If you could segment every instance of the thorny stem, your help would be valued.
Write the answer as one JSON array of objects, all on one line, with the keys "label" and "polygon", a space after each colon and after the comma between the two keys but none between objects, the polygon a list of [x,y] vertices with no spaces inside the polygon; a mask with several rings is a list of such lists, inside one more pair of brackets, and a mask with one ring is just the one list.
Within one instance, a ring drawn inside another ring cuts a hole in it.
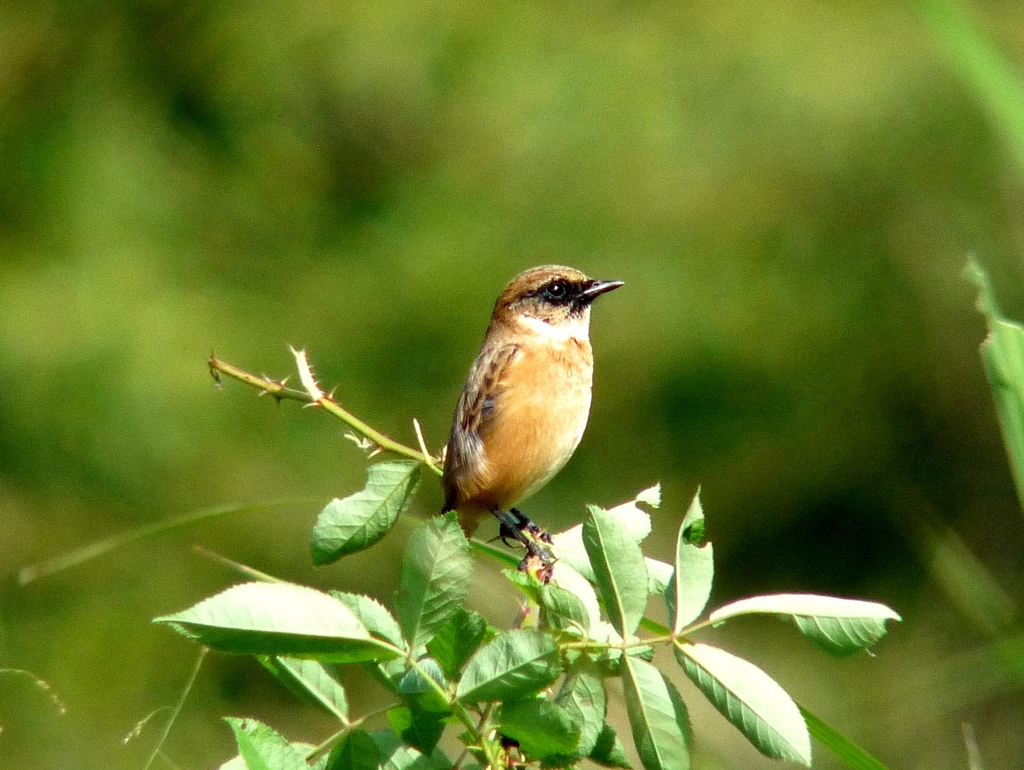
[{"label": "thorny stem", "polygon": [[421,426],[417,418],[413,418],[413,424],[416,434],[420,450],[426,458],[426,463],[435,473],[442,474],[444,470],[438,468],[435,462],[435,458],[431,456],[425,442]]},{"label": "thorny stem", "polygon": [[[293,350],[304,389],[288,388],[286,382],[252,374],[211,356],[209,360],[210,371],[219,388],[224,375],[244,383],[277,400],[292,400],[323,408],[368,441],[374,451],[387,451],[423,464],[438,475],[442,475],[443,456],[436,458],[430,455],[423,440],[418,422],[414,421],[420,451],[391,439],[360,420],[339,405],[333,398],[320,390],[306,360],[305,352]],[[495,751],[496,745],[486,734],[492,731],[490,720],[494,703],[481,712],[479,723],[475,722],[467,709],[457,701],[410,657],[409,661],[452,707],[454,714],[468,729],[471,737],[479,741],[489,770],[499,770],[501,758]],[[660,623],[643,616],[640,627],[656,636],[615,646],[625,653],[632,648],[660,643],[685,644],[689,634],[720,623],[707,619],[693,623],[676,633]],[[851,746],[859,754],[872,759],[808,710],[797,704],[813,736],[821,740],[841,757],[833,745]],[[311,761],[320,756],[366,720],[400,704],[393,704],[373,711],[347,725],[313,750],[306,758]],[[471,540],[473,548],[508,563],[514,563],[512,557],[487,543]],[[175,718],[195,678],[207,648],[203,649],[185,691],[174,710]],[[559,645],[564,649],[610,648],[606,645],[584,641]],[[22,583],[57,569],[48,566],[46,571],[22,572]],[[147,765],[151,764],[173,723],[173,716]],[[464,750],[453,767],[458,768],[468,752]],[[96,554],[74,555],[78,562]],[[226,559],[214,556],[230,566],[238,566]],[[186,517],[183,521],[191,522],[194,517]],[[113,546],[101,544],[106,551]]]},{"label": "thorny stem", "polygon": [[273,397],[277,400],[294,400],[304,402],[309,402],[309,398],[305,391],[287,387],[286,380],[279,381],[263,376],[255,375],[222,361],[211,355],[209,362],[211,374],[218,388],[222,385],[222,375],[241,381],[262,391],[261,395],[265,394]]},{"label": "thorny stem", "polygon": [[313,385],[303,390],[287,387],[284,380],[277,380],[252,374],[212,356],[208,359],[211,373],[217,383],[221,384],[221,377],[226,376],[256,388],[263,394],[269,395],[278,400],[293,400],[320,407],[343,422],[354,431],[368,440],[379,449],[422,463],[439,475],[442,471],[435,459],[424,452],[402,444],[379,432],[346,410],[330,396],[322,392],[316,385],[302,351],[294,351],[303,383]]},{"label": "thorny stem", "polygon": [[[346,410],[331,397],[320,389],[306,359],[305,352],[293,350],[303,389],[289,388],[284,382],[252,374],[212,356],[209,360],[211,373],[219,386],[223,375],[244,383],[278,400],[292,400],[323,408],[373,445],[376,451],[386,451],[421,463],[440,476],[443,472],[437,460],[427,452],[418,423],[414,422],[420,449],[404,445],[381,433]],[[452,707],[455,715],[479,743],[489,766],[493,768],[499,767],[499,757],[495,755],[493,742],[485,735],[490,716],[490,709],[485,710],[478,725],[473,719],[466,707],[459,703],[414,660],[408,661]],[[682,640],[684,633],[690,633],[712,624],[708,621],[694,623],[677,635],[671,634],[669,629],[645,617],[641,625],[658,636],[620,645],[623,652],[631,648]],[[340,740],[352,729],[377,711],[347,726],[319,746],[309,756],[309,760],[317,757]],[[585,649],[592,647],[607,649],[609,645],[590,642],[568,643],[565,648]],[[488,544],[473,542],[477,549],[508,559],[507,555]]]}]

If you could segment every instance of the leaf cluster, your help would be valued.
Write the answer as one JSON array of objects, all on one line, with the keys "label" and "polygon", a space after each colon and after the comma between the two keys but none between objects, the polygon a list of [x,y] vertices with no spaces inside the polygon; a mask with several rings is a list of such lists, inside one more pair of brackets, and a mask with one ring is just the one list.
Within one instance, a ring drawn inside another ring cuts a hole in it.
[{"label": "leaf cluster", "polygon": [[[714,573],[712,545],[703,541],[704,517],[698,494],[680,525],[673,565],[643,556],[641,544],[651,529],[650,515],[640,506],[658,506],[660,493],[655,487],[610,511],[591,505],[582,524],[553,536],[554,570],[549,584],[521,571],[506,570],[511,585],[522,593],[525,610],[520,627],[499,631],[465,604],[473,574],[472,549],[453,514],[432,518],[411,536],[402,560],[399,591],[390,607],[371,597],[277,582],[253,582],[234,586],[184,611],[156,619],[203,645],[225,652],[256,655],[268,671],[302,698],[336,717],[340,728],[318,747],[292,742],[258,721],[230,719],[240,753],[223,767],[275,770],[297,768],[449,768],[459,765],[501,768],[530,764],[546,768],[572,767],[585,758],[609,767],[630,767],[624,744],[606,720],[610,688],[621,687],[636,754],[647,770],[688,769],[692,735],[685,705],[670,677],[651,663],[655,646],[670,645],[681,671],[761,753],[811,766],[810,734],[800,710],[786,692],[756,665],[691,636],[752,612],[786,617],[819,648],[840,656],[869,648],[886,633],[886,621],[900,619],[891,609],[875,603],[801,594],[759,596],[725,605],[704,616]],[[423,464],[412,459],[372,464],[365,489],[325,507],[313,529],[312,552],[316,563],[326,563],[374,544],[389,531],[414,496]],[[350,714],[339,671],[348,664],[364,667],[392,696],[381,709],[355,717]],[[652,598],[666,604],[671,627],[663,627],[645,617]],[[463,746],[455,763],[440,745],[445,734]]]}]

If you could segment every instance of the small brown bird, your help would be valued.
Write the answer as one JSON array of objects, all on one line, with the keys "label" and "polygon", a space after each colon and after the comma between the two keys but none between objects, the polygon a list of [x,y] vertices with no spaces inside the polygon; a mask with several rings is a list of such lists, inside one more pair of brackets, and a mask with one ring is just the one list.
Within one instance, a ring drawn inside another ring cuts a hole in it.
[{"label": "small brown bird", "polygon": [[515,277],[499,296],[480,351],[472,365],[455,410],[442,479],[445,498],[442,513],[456,509],[462,529],[470,536],[489,512],[499,518],[502,537],[515,537],[527,547],[529,554],[548,564],[551,556],[535,542],[542,532],[512,506],[538,491],[567,463],[582,438],[588,419],[591,401],[593,358],[589,337],[591,303],[600,295],[624,285],[621,281],[594,280],[573,268],[552,265],[530,269]]}]

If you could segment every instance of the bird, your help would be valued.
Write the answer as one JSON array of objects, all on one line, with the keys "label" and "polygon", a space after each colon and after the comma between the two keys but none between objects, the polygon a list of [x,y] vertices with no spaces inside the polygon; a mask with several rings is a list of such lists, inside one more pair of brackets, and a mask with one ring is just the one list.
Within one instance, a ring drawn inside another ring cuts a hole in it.
[{"label": "bird", "polygon": [[532,496],[561,470],[579,445],[587,425],[592,397],[593,355],[589,337],[591,306],[596,298],[623,285],[622,281],[593,279],[578,270],[560,265],[544,265],[527,270],[514,277],[499,295],[482,344],[459,396],[445,453],[442,480],[444,499],[442,513],[456,511],[459,523],[469,538],[490,513],[501,522],[500,538],[514,537],[528,549],[520,568],[538,567],[549,577],[552,563],[550,552],[542,543],[550,543],[550,537],[513,506]]}]

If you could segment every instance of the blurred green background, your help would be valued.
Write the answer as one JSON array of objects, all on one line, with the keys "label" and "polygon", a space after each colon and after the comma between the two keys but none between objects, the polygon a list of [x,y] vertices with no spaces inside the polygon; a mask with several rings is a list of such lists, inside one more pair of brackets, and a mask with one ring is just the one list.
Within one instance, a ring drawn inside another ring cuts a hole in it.
[{"label": "blurred green background", "polygon": [[[0,676],[0,767],[141,768],[164,713],[136,741],[121,743],[138,719],[176,701],[198,649],[149,619],[187,606],[239,578],[189,549],[193,542],[286,579],[391,597],[403,529],[370,551],[321,570],[310,566],[307,534],[322,503],[361,487],[365,460],[327,415],[263,399],[235,382],[215,391],[204,362],[210,352],[257,373],[290,374],[289,344],[307,347],[323,383],[352,411],[406,443],[418,416],[433,450],[444,442],[453,405],[499,289],[520,269],[554,261],[627,284],[595,309],[596,388],[590,428],[574,460],[526,509],[552,529],[578,522],[587,501],[611,506],[661,479],[665,500],[647,549],[668,560],[679,519],[699,483],[718,560],[714,604],[757,592],[802,590],[882,600],[906,618],[870,657],[832,661],[782,623],[746,621],[704,636],[762,665],[799,700],[893,768],[966,768],[961,722],[970,722],[988,767],[1016,767],[1024,756],[1024,647],[1017,615],[1024,575],[1024,527],[976,347],[986,331],[962,267],[972,252],[989,268],[1007,315],[1024,318],[1024,180],[1009,97],[978,90],[977,56],[938,31],[965,28],[941,3],[698,2],[471,3],[40,0],[0,4],[0,569],[0,666],[29,669],[50,683],[67,708],[63,716],[29,680]],[[235,751],[222,715],[259,716],[295,740],[321,741],[331,723],[282,691],[252,660],[210,655],[165,748],[179,768],[212,768]],[[303,499],[299,503],[210,522],[18,587],[16,569],[113,534],[218,504]],[[664,661],[692,706],[699,768],[771,767]],[[1024,63],[1024,5],[995,0],[965,7],[983,35],[1017,65]],[[515,599],[494,565],[481,562],[473,603],[499,625],[511,622]],[[355,714],[378,693],[356,674],[349,681]],[[416,507],[422,516],[440,508],[440,490],[427,478]],[[816,767],[839,765],[818,745]]]}]

